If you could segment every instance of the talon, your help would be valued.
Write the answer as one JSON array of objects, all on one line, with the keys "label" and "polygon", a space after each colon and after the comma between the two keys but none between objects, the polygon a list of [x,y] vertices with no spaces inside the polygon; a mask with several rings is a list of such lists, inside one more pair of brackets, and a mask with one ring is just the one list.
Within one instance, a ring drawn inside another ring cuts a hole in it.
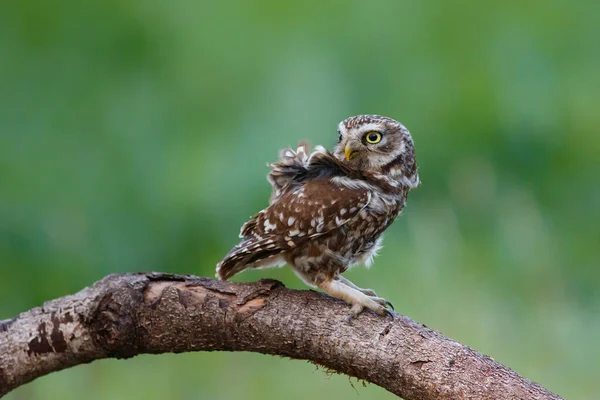
[{"label": "talon", "polygon": [[392,310],[396,310],[395,309],[392,303],[386,300],[386,305],[389,306]]},{"label": "talon", "polygon": [[395,314],[394,312],[389,310],[390,309],[385,308],[384,310],[385,310],[386,315],[392,317],[393,320],[395,318]]}]

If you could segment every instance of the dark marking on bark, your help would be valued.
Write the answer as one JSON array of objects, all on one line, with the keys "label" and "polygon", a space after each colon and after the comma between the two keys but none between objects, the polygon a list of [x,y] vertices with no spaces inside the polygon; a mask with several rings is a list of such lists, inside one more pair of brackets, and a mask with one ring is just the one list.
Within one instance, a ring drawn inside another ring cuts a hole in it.
[{"label": "dark marking on bark", "polygon": [[386,326],[382,332],[381,331],[379,335],[380,341],[384,337],[389,334],[393,325],[394,324],[390,324]]},{"label": "dark marking on bark", "polygon": [[422,338],[427,339],[431,339],[433,335],[433,331],[430,329],[424,326],[423,327],[424,329],[419,330],[419,334]]},{"label": "dark marking on bark", "polygon": [[99,311],[102,310],[106,309],[107,305],[111,302],[112,298],[112,293],[106,293],[108,294],[104,295],[100,302],[99,302],[97,310]]},{"label": "dark marking on bark", "polygon": [[9,319],[0,321],[0,332],[4,332],[8,331],[9,327],[18,319],[16,318],[11,318],[13,319]]},{"label": "dark marking on bark", "polygon": [[261,288],[261,289],[256,290],[251,292],[245,296],[241,296],[237,301],[236,304],[240,306],[241,306],[259,297],[266,296],[270,290]]},{"label": "dark marking on bark", "polygon": [[454,366],[456,361],[455,359],[451,359],[449,362],[449,367],[453,367]]},{"label": "dark marking on bark", "polygon": [[28,344],[28,355],[39,355],[53,352],[54,350],[48,340],[47,336],[46,327],[46,323],[42,322],[38,327],[38,332],[37,337],[33,338]]},{"label": "dark marking on bark", "polygon": [[259,297],[265,297],[269,295],[271,291],[279,287],[285,287],[282,283],[276,280],[270,279],[262,279],[259,281],[260,287],[259,289],[254,288],[247,294],[241,293],[238,295],[238,299],[236,304],[241,306]]},{"label": "dark marking on bark", "polygon": [[144,327],[138,326],[138,320],[137,313],[140,307],[155,308],[156,304],[146,302],[144,298],[144,292],[150,285],[138,286],[129,285],[109,293],[102,298],[93,314],[94,316],[90,322],[90,330],[93,334],[93,341],[106,352],[107,356],[119,359],[129,358],[137,354],[147,333]]},{"label": "dark marking on bark", "polygon": [[410,365],[420,369],[422,368],[424,364],[432,362],[429,360],[418,360],[420,361],[415,361],[410,363]]},{"label": "dark marking on bark", "polygon": [[229,300],[225,299],[219,299],[219,308],[224,309],[229,307],[231,303]]},{"label": "dark marking on bark", "polygon": [[62,320],[65,323],[70,323],[74,322],[74,320],[72,316],[68,311],[63,317]]},{"label": "dark marking on bark", "polygon": [[149,273],[143,273],[141,272],[136,275],[142,275],[148,278],[148,280],[152,282],[155,281],[164,281],[183,282],[190,278],[196,278],[190,275],[181,275],[166,273],[155,273],[157,272]]},{"label": "dark marking on bark", "polygon": [[64,337],[63,333],[60,329],[60,319],[57,317],[55,312],[51,312],[51,321],[53,325],[52,331],[50,335],[51,342],[52,348],[53,346],[55,352],[60,353],[67,351],[67,343]]},{"label": "dark marking on bark", "polygon": [[212,288],[216,286],[223,286],[218,284],[222,282],[220,281],[216,281],[213,279],[208,278],[204,277],[194,277],[191,279],[189,279],[185,281],[185,286],[188,287],[198,287],[196,286],[208,287]]},{"label": "dark marking on bark", "polygon": [[191,293],[189,292],[190,291],[177,289],[179,303],[182,304],[185,309],[187,309],[190,303],[190,299]]},{"label": "dark marking on bark", "polygon": [[113,325],[118,322],[118,315],[113,312],[109,307],[113,297],[112,293],[108,293],[103,296],[94,312],[90,321],[90,324],[95,332],[94,339],[103,349],[110,345],[113,341],[114,330]]},{"label": "dark marking on bark", "polygon": [[285,288],[285,285],[281,282],[277,280],[273,279],[264,278],[259,280],[259,284],[263,285],[268,287],[269,290],[272,290],[276,288]]}]

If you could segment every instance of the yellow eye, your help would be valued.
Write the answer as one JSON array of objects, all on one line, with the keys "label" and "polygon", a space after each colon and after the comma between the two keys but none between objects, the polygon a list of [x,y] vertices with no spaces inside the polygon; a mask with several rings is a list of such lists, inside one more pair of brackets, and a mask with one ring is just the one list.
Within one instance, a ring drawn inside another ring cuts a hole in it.
[{"label": "yellow eye", "polygon": [[376,144],[380,142],[382,138],[382,137],[381,133],[373,131],[366,134],[365,137],[366,142],[370,144]]}]

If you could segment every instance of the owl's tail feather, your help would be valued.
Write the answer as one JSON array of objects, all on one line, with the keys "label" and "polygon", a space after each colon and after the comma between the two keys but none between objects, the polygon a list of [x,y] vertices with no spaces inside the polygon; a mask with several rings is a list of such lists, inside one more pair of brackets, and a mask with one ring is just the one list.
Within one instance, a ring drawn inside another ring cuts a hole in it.
[{"label": "owl's tail feather", "polygon": [[249,238],[237,245],[226,255],[222,261],[217,264],[216,273],[217,277],[222,280],[227,280],[238,273],[249,268],[272,266],[279,264],[274,258],[283,250],[274,244],[273,240],[267,239]]}]

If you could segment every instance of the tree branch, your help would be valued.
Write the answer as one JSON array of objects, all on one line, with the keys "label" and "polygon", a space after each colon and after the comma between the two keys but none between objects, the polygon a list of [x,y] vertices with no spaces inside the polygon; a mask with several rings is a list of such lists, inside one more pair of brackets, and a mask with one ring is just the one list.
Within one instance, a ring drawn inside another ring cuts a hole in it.
[{"label": "tree branch", "polygon": [[320,293],[287,289],[278,281],[264,280],[257,283],[232,283],[191,276],[150,273],[140,274],[112,275],[73,295],[60,298],[23,313],[11,320],[0,321],[0,396],[42,375],[101,358],[128,358],[138,354],[195,351],[250,351],[308,360],[339,372],[372,382],[405,399],[448,399],[467,398],[490,399],[559,399],[561,398],[491,359],[403,316],[382,318],[367,311],[351,322],[347,321],[348,306],[342,302]]}]

